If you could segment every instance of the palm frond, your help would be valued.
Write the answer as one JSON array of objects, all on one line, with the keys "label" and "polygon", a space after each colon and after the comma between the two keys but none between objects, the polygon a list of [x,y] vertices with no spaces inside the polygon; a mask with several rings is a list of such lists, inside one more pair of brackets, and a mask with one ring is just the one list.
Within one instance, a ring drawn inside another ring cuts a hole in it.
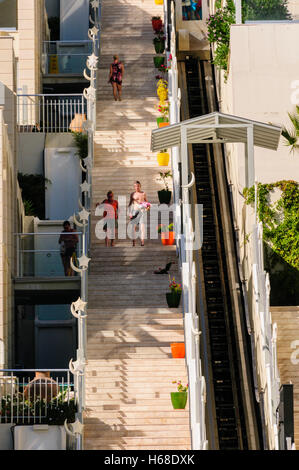
[{"label": "palm frond", "polygon": [[282,130],[282,136],[284,137],[285,141],[285,145],[290,147],[290,151],[293,152],[299,147],[298,140],[297,130],[289,130],[285,127],[283,127]]}]

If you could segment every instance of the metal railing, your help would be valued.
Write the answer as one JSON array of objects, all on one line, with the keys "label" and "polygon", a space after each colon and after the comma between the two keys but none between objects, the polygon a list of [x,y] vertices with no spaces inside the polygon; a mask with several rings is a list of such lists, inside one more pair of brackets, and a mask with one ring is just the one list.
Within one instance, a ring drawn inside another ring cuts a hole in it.
[{"label": "metal railing", "polygon": [[82,131],[87,112],[87,105],[82,94],[39,94],[35,95],[17,94],[17,121],[18,131],[22,133],[32,132],[55,133],[62,133],[74,131]]},{"label": "metal railing", "polygon": [[[65,419],[74,420],[77,404],[77,392],[73,378],[69,369],[53,369],[49,370],[39,369],[0,369],[0,424],[49,424],[53,423],[64,424]],[[39,377],[35,374],[48,372]],[[57,416],[57,408],[59,411],[60,417]]]},{"label": "metal railing", "polygon": [[[178,249],[182,272],[183,296],[184,322],[186,353],[186,359],[189,381],[189,402],[192,449],[197,450],[206,450],[208,446],[205,421],[206,393],[205,379],[202,373],[199,338],[200,338],[199,319],[196,310],[196,271],[193,259],[193,225],[191,217],[189,201],[189,182],[183,180],[180,175],[179,166],[180,156],[178,147],[171,147],[174,200],[176,207],[174,221],[176,233],[181,233],[182,220],[184,230],[180,237]],[[171,1],[171,23],[168,27],[170,38],[170,49],[167,53],[167,60],[172,55],[171,67],[168,73],[168,81],[170,112],[170,123],[174,124],[180,122],[180,90],[178,86],[178,75],[176,51],[175,8]],[[189,161],[181,158],[182,175],[188,175],[190,168],[183,168]],[[164,25],[168,22],[169,15],[167,2],[164,1]],[[180,201],[182,190],[183,201]]]},{"label": "metal railing", "polygon": [[[277,412],[280,400],[280,379],[277,360],[277,326],[275,322],[273,325],[270,310],[270,284],[269,275],[264,269],[264,262],[263,229],[262,223],[258,222],[257,205],[255,208],[255,218],[256,222],[253,228],[253,240],[252,245],[253,251],[252,280],[252,294],[254,301],[253,321],[256,350],[255,350],[260,385],[264,396],[263,400],[264,418],[267,424],[269,444],[271,449],[279,450],[279,439],[278,435],[279,427]],[[257,184],[255,184],[255,199],[257,202]]]},{"label": "metal railing", "polygon": [[79,74],[81,75],[86,63],[87,58],[92,52],[92,41],[88,40],[83,41],[44,41],[44,66],[45,68],[44,73],[49,75],[66,74]]},{"label": "metal railing", "polygon": [[[65,276],[64,268],[61,255],[63,255],[65,251],[59,242],[59,238],[62,234],[61,232],[53,233],[54,232],[45,233],[19,233],[15,234],[16,238],[17,254],[17,277],[21,278],[28,277],[50,277],[52,278]],[[63,232],[64,237],[77,235],[78,241],[75,252],[77,259],[82,250],[82,232],[71,232],[69,235],[67,232]],[[72,275],[78,275],[73,270]]]}]

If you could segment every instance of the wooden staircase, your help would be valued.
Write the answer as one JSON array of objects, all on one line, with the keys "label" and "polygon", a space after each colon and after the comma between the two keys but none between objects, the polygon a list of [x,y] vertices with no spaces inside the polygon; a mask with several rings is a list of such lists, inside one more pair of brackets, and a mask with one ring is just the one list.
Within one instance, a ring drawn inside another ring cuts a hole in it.
[{"label": "wooden staircase", "polygon": [[[87,330],[86,410],[85,416],[84,448],[92,450],[171,449],[190,449],[190,438],[188,404],[186,410],[173,410],[170,399],[170,392],[177,390],[172,380],[188,381],[184,359],[171,358],[170,342],[184,342],[182,310],[167,308],[165,294],[168,290],[168,276],[152,274],[154,270],[172,260],[171,276],[179,277],[175,247],[164,247],[159,240],[145,240],[145,247],[141,247],[138,239],[134,248],[130,240],[116,240],[115,247],[106,248],[103,242],[95,237],[95,226],[98,220],[93,211],[92,220],[91,272],[89,278],[89,292]],[[93,171],[93,209],[97,202],[102,202],[108,190],[113,190],[115,197],[128,196],[133,190],[134,180],[140,180],[150,202],[158,204],[157,191],[161,188],[156,180],[160,170],[157,164],[155,155],[150,152],[150,141],[151,129],[155,128],[157,113],[153,106],[159,102],[155,95],[155,70],[153,66],[154,49],[151,16],[162,15],[162,8],[154,6],[154,0],[102,0],[102,22],[100,67],[98,80],[97,127],[95,138],[95,163]],[[114,102],[111,86],[107,83],[109,66],[113,55],[118,53],[125,66],[123,101]]]}]

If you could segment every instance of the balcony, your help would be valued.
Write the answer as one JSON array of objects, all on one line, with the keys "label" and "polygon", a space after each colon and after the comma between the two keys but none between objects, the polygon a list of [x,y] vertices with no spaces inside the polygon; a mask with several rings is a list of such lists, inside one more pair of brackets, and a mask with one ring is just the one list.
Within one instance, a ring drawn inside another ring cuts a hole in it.
[{"label": "balcony", "polygon": [[[75,277],[77,273],[73,272],[71,276],[65,276],[60,250],[59,239],[61,232],[57,233],[49,232],[41,233],[20,233],[16,234],[17,242],[17,278],[67,278]],[[82,232],[71,232],[70,236],[77,234],[79,241],[76,248],[76,256],[73,263],[76,264],[76,258],[78,254],[82,252]],[[66,236],[68,235],[65,231],[62,235]]]},{"label": "balcony", "polygon": [[82,94],[38,94],[34,95],[24,94],[19,94],[17,97],[17,126],[20,133],[36,132],[45,133],[64,133],[74,131],[82,131],[83,127],[83,123],[86,119],[87,109],[87,103]]},{"label": "balcony", "polygon": [[87,41],[44,41],[44,51],[43,55],[44,59],[44,75],[53,76],[72,76],[78,75],[82,76],[84,68],[86,67],[86,62],[87,56],[92,54],[92,41],[85,40]]}]

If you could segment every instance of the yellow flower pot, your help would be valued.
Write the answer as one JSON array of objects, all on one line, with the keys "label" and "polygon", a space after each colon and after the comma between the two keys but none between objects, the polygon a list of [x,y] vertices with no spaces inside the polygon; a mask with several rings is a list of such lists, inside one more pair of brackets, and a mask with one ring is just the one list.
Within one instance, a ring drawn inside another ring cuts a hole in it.
[{"label": "yellow flower pot", "polygon": [[158,152],[157,158],[159,166],[168,166],[170,157],[168,152],[160,152],[159,154]]},{"label": "yellow flower pot", "polygon": [[163,5],[163,0],[155,0],[155,4],[158,5]]}]

